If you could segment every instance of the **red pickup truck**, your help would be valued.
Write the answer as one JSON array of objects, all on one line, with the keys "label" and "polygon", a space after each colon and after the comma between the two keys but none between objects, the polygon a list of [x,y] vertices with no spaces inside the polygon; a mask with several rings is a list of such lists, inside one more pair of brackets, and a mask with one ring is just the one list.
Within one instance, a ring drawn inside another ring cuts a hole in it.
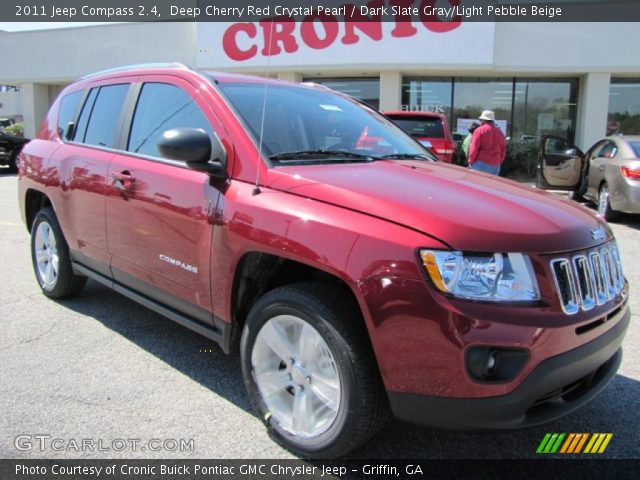
[{"label": "red pickup truck", "polygon": [[[433,160],[417,142],[380,114],[348,97],[325,89],[249,76],[197,71],[174,64],[123,68],[84,77],[65,89],[53,104],[37,136],[22,151],[19,162],[19,207],[30,234],[34,271],[44,295],[56,299],[79,293],[89,277],[217,342],[224,351],[241,355],[245,387],[258,415],[283,445],[305,457],[342,456],[375,434],[391,414],[403,420],[452,429],[512,429],[549,422],[581,406],[605,387],[620,365],[622,340],[629,322],[628,290],[614,236],[605,222],[583,206],[525,186]],[[364,130],[379,141],[361,142]]]}]

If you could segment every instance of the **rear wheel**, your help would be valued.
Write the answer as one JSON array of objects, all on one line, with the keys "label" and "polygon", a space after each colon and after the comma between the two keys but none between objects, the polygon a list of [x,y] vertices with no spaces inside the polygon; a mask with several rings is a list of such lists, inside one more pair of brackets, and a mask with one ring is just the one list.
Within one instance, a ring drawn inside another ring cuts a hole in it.
[{"label": "rear wheel", "polygon": [[598,205],[597,203],[598,213],[607,221],[613,221],[618,218],[619,212],[614,211],[611,207],[610,200],[609,188],[607,183],[603,183],[600,188],[598,198]]},{"label": "rear wheel", "polygon": [[386,399],[371,347],[367,340],[359,312],[347,296],[327,285],[316,283],[302,283],[277,289],[268,293],[253,306],[247,320],[241,342],[243,375],[253,406],[266,423],[275,439],[285,447],[308,458],[330,458],[343,455],[364,442],[381,428],[388,416]]},{"label": "rear wheel", "polygon": [[76,294],[83,288],[86,283],[87,278],[73,273],[68,247],[56,217],[52,209],[48,207],[39,211],[35,217],[31,232],[31,249],[33,266],[39,285],[46,296],[53,298],[62,298]]}]

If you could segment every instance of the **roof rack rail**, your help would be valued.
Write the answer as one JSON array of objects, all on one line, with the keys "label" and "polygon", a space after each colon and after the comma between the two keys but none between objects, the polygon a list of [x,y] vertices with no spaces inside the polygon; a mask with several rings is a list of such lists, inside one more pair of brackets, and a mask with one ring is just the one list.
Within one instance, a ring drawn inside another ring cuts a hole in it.
[{"label": "roof rack rail", "polygon": [[181,63],[177,62],[160,62],[156,63],[148,63],[134,64],[107,69],[96,72],[90,73],[79,78],[82,79],[86,79],[94,77],[101,75],[112,73],[123,72],[134,69],[139,68],[172,68],[189,69],[189,67]]}]

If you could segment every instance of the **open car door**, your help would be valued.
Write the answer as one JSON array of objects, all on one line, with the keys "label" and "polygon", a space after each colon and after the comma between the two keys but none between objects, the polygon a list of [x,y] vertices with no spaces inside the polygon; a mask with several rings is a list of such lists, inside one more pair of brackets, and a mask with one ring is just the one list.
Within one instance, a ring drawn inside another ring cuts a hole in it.
[{"label": "open car door", "polygon": [[565,190],[577,190],[581,182],[583,162],[584,154],[576,147],[563,138],[549,135],[545,135],[541,139],[540,147],[538,157],[538,165],[537,186],[542,189]]}]

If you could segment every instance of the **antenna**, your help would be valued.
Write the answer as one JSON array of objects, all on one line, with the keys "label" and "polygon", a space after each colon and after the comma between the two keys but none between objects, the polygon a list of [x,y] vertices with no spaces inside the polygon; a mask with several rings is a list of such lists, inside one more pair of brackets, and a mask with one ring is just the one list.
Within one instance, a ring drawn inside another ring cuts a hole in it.
[{"label": "antenna", "polygon": [[264,87],[262,113],[257,159],[258,159],[255,186],[252,192],[253,196],[260,194],[261,192],[259,185],[261,166],[262,142],[263,144],[264,125],[266,113],[266,106],[269,82],[268,82],[270,70],[271,47],[273,40],[273,26],[274,22],[272,18],[271,21],[269,31],[269,44],[267,54],[267,59],[265,75],[266,79]]}]

